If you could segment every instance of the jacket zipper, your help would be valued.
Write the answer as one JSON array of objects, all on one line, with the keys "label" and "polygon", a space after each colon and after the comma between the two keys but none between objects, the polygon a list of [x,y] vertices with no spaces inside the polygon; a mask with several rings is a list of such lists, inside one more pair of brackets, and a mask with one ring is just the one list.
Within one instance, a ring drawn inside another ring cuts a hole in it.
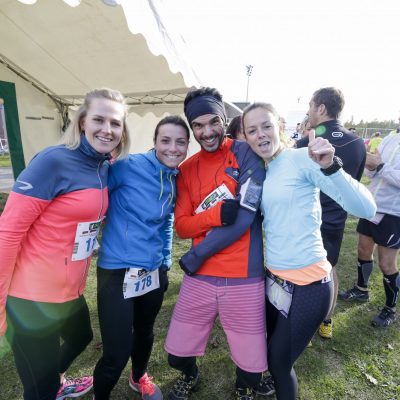
[{"label": "jacket zipper", "polygon": [[[104,196],[103,187],[100,174],[100,168],[103,162],[104,161],[100,161],[98,165],[96,170],[100,185],[101,195],[101,205],[97,220],[99,220],[101,216],[103,208],[104,208]],[[85,276],[87,273],[90,266],[89,257],[87,258],[86,259],[86,263],[83,275],[82,276],[80,283],[78,287],[78,296],[81,296],[81,288],[85,280]]]}]

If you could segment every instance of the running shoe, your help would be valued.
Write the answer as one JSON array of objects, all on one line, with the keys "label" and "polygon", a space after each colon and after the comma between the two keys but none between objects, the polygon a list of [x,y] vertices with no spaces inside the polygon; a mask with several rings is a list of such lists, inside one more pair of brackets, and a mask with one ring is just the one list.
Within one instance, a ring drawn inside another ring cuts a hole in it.
[{"label": "running shoe", "polygon": [[250,388],[236,388],[235,395],[235,400],[253,400],[255,399],[255,395],[254,391]]},{"label": "running shoe", "polygon": [[396,312],[385,306],[377,316],[372,319],[371,324],[375,327],[380,327],[385,328],[392,324],[396,319]]},{"label": "running shoe", "polygon": [[354,286],[354,287],[346,291],[342,292],[339,293],[339,296],[342,300],[352,302],[352,301],[367,302],[369,299],[369,294],[367,290],[365,291],[360,290],[357,286]]},{"label": "running shoe", "polygon": [[140,378],[138,382],[134,382],[132,371],[129,378],[129,386],[136,392],[140,393],[143,400],[162,400],[163,398],[160,388],[152,382],[153,377],[150,376],[146,373]]},{"label": "running shoe", "polygon": [[81,396],[85,394],[92,389],[93,385],[93,376],[85,376],[80,378],[65,378],[56,396],[56,400],[61,400],[65,398],[75,398]]},{"label": "running shoe", "polygon": [[256,394],[258,395],[265,396],[269,396],[274,394],[275,392],[274,382],[272,376],[270,375],[265,375],[263,374],[262,378],[256,390]]},{"label": "running shoe", "polygon": [[169,392],[168,397],[169,400],[187,400],[191,392],[195,391],[199,380],[199,371],[196,376],[191,376],[187,377],[183,374],[175,383],[173,389]]},{"label": "running shoe", "polygon": [[327,339],[332,339],[333,333],[333,324],[331,319],[327,320],[325,320],[320,324],[318,332],[321,337]]}]

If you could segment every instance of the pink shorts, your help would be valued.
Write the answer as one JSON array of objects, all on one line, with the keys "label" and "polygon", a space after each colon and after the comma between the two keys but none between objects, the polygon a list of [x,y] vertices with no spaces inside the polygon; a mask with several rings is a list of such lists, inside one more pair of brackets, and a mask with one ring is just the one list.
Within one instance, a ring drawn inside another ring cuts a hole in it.
[{"label": "pink shorts", "polygon": [[232,359],[237,366],[248,372],[262,372],[267,370],[267,355],[265,309],[265,284],[263,280],[248,284],[244,278],[240,285],[226,285],[227,278],[215,278],[215,284],[185,275],[183,281],[178,299],[173,313],[166,340],[165,349],[168,353],[181,357],[200,356],[204,355],[208,339],[213,327],[215,320],[219,314],[222,327],[227,337]]}]

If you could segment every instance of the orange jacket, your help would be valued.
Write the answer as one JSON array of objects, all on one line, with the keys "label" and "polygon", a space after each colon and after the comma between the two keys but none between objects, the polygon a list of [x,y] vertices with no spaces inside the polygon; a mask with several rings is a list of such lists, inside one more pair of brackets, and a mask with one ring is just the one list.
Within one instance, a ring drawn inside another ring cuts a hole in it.
[{"label": "orange jacket", "polygon": [[247,143],[225,139],[218,150],[212,153],[201,150],[182,164],[177,180],[177,202],[175,212],[175,225],[178,235],[182,238],[193,238],[193,248],[184,256],[185,262],[197,263],[201,266],[197,273],[203,275],[238,278],[261,276],[264,272],[262,244],[261,217],[259,211],[255,212],[241,207],[235,223],[229,226],[221,226],[220,211],[222,202],[218,203],[213,207],[197,214],[195,212],[200,203],[215,189],[224,183],[233,195],[237,197],[241,187],[249,178],[261,186],[265,176],[265,169],[263,163],[250,148]]}]

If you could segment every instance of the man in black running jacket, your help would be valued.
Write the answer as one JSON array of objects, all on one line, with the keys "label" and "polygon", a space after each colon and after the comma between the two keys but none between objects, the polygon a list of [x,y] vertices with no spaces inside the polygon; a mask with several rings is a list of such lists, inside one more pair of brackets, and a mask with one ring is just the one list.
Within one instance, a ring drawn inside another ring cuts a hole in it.
[{"label": "man in black running jacket", "polygon": [[[311,127],[315,129],[316,135],[326,139],[335,147],[335,155],[341,158],[344,170],[354,178],[360,180],[363,173],[366,157],[366,151],[364,143],[362,139],[352,133],[341,125],[338,119],[343,108],[344,104],[344,98],[342,93],[339,89],[332,87],[318,89],[313,95],[309,105],[308,117]],[[338,281],[336,267],[338,261],[344,230],[347,214],[335,201],[321,192],[320,199],[322,210],[322,220],[321,231],[322,237],[327,254],[327,259],[333,265],[332,274],[334,285],[334,300],[330,311],[325,320],[320,326],[319,333],[324,338],[332,338],[332,322],[331,318],[336,305],[336,299],[338,291]],[[298,148],[308,146],[308,136],[295,142]]]}]

